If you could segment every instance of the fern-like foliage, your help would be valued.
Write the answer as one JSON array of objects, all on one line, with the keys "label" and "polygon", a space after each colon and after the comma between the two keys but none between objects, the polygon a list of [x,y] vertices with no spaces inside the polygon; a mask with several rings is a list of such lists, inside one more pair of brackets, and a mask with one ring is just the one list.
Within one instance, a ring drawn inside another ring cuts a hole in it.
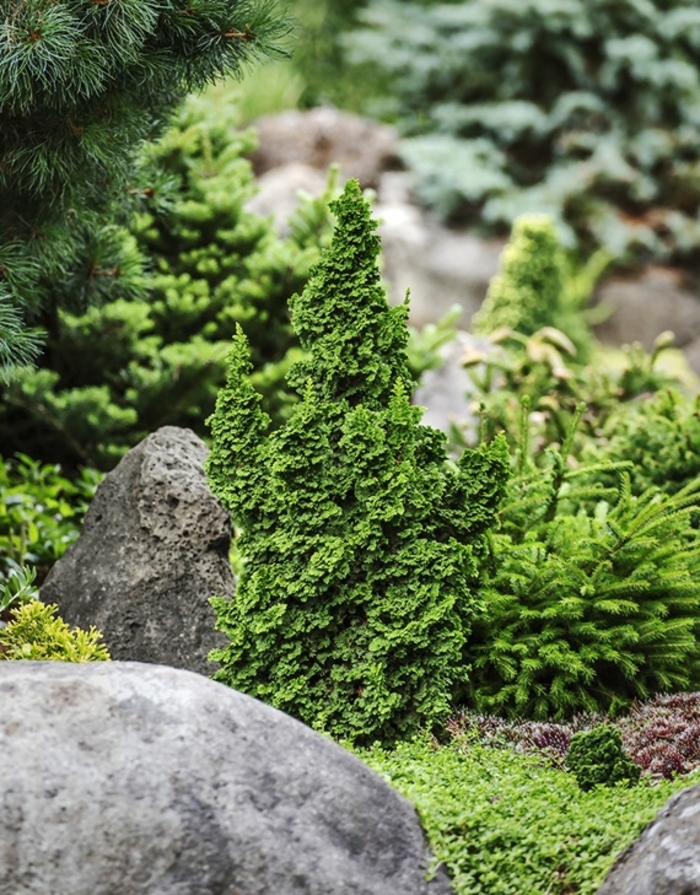
[{"label": "fern-like foliage", "polygon": [[458,464],[448,464],[443,433],[420,425],[421,410],[409,404],[412,382],[407,363],[406,306],[388,307],[376,262],[380,243],[369,210],[354,180],[332,207],[338,219],[334,237],[303,292],[292,300],[292,322],[306,355],[290,372],[289,381],[301,396],[287,423],[272,433],[250,380],[250,358],[245,337],[239,329],[230,357],[228,379],[211,422],[214,445],[207,466],[210,483],[242,531],[239,543],[243,561],[236,599],[214,601],[219,627],[231,639],[229,645],[211,656],[222,665],[215,678],[268,702],[333,735],[357,742],[392,742],[446,717],[456,686],[466,684],[460,655],[479,607],[474,580],[484,532],[493,519],[510,469],[504,441],[466,452]]},{"label": "fern-like foliage", "polygon": [[[691,521],[700,495],[700,479],[694,479],[672,496],[650,486],[640,494],[633,494],[626,464],[603,460],[567,464],[571,439],[558,449],[548,448],[539,469],[528,456],[521,457],[518,474],[512,479],[500,515],[500,529],[489,534],[489,560],[483,565],[481,595],[487,609],[469,644],[468,655],[473,667],[468,699],[481,711],[540,719],[569,717],[580,711],[617,712],[635,700],[659,692],[686,690],[700,684],[697,635],[700,610],[700,542]],[[601,473],[618,478],[616,489],[601,482]]]}]

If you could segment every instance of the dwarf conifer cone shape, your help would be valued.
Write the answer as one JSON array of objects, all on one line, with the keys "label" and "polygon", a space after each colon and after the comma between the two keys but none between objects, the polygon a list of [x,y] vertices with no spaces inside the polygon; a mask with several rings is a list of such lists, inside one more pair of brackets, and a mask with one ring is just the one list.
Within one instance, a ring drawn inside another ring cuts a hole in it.
[{"label": "dwarf conifer cone shape", "polygon": [[473,586],[482,534],[496,512],[510,467],[504,441],[467,452],[458,464],[447,463],[444,434],[420,425],[421,409],[410,405],[411,383],[406,360],[406,306],[389,308],[376,264],[379,246],[370,212],[354,180],[333,207],[338,220],[332,243],[314,270],[305,291],[292,300],[293,322],[307,355],[289,374],[301,398],[284,427],[265,433],[245,378],[244,335],[237,335],[231,354],[230,375],[211,421],[214,441],[208,467],[211,484],[243,531],[239,543],[244,560],[235,600],[215,602],[219,627],[231,638],[228,646],[211,656],[222,664],[217,679],[261,699],[332,735],[358,742],[393,742],[447,716],[454,687],[465,679],[461,653],[478,607]]}]

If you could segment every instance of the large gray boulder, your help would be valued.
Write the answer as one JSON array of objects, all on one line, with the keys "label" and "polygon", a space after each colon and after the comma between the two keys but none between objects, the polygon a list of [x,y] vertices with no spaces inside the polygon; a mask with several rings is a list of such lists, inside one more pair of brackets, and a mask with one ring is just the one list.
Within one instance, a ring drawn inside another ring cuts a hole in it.
[{"label": "large gray boulder", "polygon": [[99,486],[85,520],[80,537],[52,569],[41,590],[42,600],[58,604],[61,616],[71,625],[100,628],[113,659],[152,662],[209,674],[218,667],[206,659],[210,649],[227,644],[225,636],[215,631],[215,615],[208,601],[211,596],[232,597],[234,582],[229,560],[231,533],[229,516],[209,490],[203,469],[208,448],[191,430],[163,426],[130,451]]},{"label": "large gray boulder", "polygon": [[430,856],[418,819],[410,803],[347,751],[284,714],[220,684],[189,672],[135,663],[40,663],[0,662],[0,753],[5,771],[0,786],[0,895],[274,895],[448,895],[452,890],[444,872],[425,882]]},{"label": "large gray boulder", "polygon": [[700,895],[700,786],[693,786],[674,795],[633,844],[618,858],[599,889],[596,895]]}]

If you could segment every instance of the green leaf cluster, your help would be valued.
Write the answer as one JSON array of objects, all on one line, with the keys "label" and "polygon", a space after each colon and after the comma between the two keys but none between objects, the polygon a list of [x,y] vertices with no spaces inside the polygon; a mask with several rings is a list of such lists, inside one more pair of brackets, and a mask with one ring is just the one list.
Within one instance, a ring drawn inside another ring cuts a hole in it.
[{"label": "green leaf cluster", "polygon": [[376,264],[380,241],[356,181],[350,181],[332,209],[338,218],[333,238],[301,294],[292,299],[292,322],[306,355],[291,368],[288,380],[301,396],[286,424],[271,433],[250,377],[249,348],[241,329],[233,341],[226,387],[220,392],[212,421],[213,446],[207,465],[209,481],[241,530],[242,569],[235,601],[214,601],[218,628],[229,636],[229,645],[211,655],[222,664],[215,678],[261,699],[332,735],[358,742],[391,742],[446,718],[456,684],[467,677],[460,655],[479,607],[474,588],[478,555],[502,494],[509,466],[503,441],[465,453],[457,464],[447,462],[444,435],[419,424],[421,410],[409,405],[412,383],[406,359],[406,305],[389,308]]},{"label": "green leaf cluster", "polygon": [[[659,359],[671,346],[674,337],[667,332],[660,335],[649,354],[636,345],[626,347],[620,352],[609,352],[598,345],[590,327],[592,310],[586,307],[598,278],[611,259],[603,250],[596,252],[585,265],[576,266],[558,241],[551,221],[545,217],[525,216],[515,221],[510,241],[503,252],[500,273],[492,279],[488,293],[472,324],[475,332],[489,341],[462,358],[473,384],[473,395],[479,403],[480,439],[489,441],[496,433],[504,430],[513,449],[518,449],[524,399],[528,402],[530,446],[534,454],[565,439],[574,417],[580,417],[576,433],[577,444],[587,440],[595,450],[601,434],[612,440],[622,419],[625,430],[634,428],[641,397],[681,381],[663,370]],[[623,460],[627,441],[624,435],[617,439],[615,453]],[[453,434],[458,443],[466,440],[456,425]],[[577,409],[584,403],[583,414]],[[654,483],[661,485],[660,475]]]},{"label": "green leaf cluster", "polygon": [[591,730],[578,732],[573,735],[566,755],[566,763],[582,790],[587,791],[598,785],[611,786],[624,782],[631,784],[638,782],[641,774],[641,768],[624,752],[621,733],[618,729],[609,724],[601,724]]},{"label": "green leaf cluster", "polygon": [[66,622],[57,615],[58,607],[54,604],[45,604],[35,598],[22,603],[10,612],[10,619],[6,626],[0,628],[0,660],[18,660],[80,662],[109,660],[110,656],[99,631],[91,626],[89,630],[69,627]]},{"label": "green leaf cluster", "polygon": [[36,370],[24,369],[0,393],[0,449],[7,455],[19,450],[55,462],[111,468],[127,449],[163,424],[187,427],[204,436],[203,422],[213,411],[216,392],[225,379],[225,360],[236,325],[243,322],[251,344],[255,384],[265,396],[265,407],[278,423],[285,416],[291,397],[283,379],[298,348],[289,320],[288,299],[303,287],[324,243],[331,237],[327,202],[334,189],[332,181],[323,197],[302,204],[291,222],[291,235],[283,240],[276,237],[271,220],[246,212],[244,205],[254,192],[253,175],[244,154],[254,146],[254,134],[237,130],[236,108],[218,109],[209,100],[192,98],[185,104],[161,140],[147,145],[140,159],[138,210],[130,225],[134,250],[149,268],[140,295],[110,300],[81,314],[60,311],[47,335],[47,349]]},{"label": "green leaf cluster", "polygon": [[678,389],[669,386],[630,404],[621,406],[608,418],[602,431],[602,437],[606,439],[605,454],[611,459],[629,463],[632,486],[635,493],[640,493],[649,486],[655,486],[667,493],[674,494],[700,475],[700,399],[686,397]]},{"label": "green leaf cluster", "polygon": [[426,739],[403,743],[390,752],[377,748],[358,752],[358,756],[416,805],[434,854],[450,875],[456,895],[572,895],[594,895],[618,855],[631,844],[675,792],[700,781],[699,773],[669,781],[642,781],[633,788],[624,784],[581,791],[573,774],[553,768],[536,757],[519,755],[510,750],[482,746],[466,737],[443,746]]},{"label": "green leaf cluster", "polygon": [[40,585],[53,564],[78,536],[81,523],[99,481],[99,475],[88,469],[69,480],[59,466],[42,464],[23,454],[0,462],[0,587],[17,578],[24,567],[35,570]]},{"label": "green leaf cluster", "polygon": [[395,118],[405,134],[403,156],[416,174],[419,196],[447,219],[502,233],[522,213],[550,214],[568,248],[579,247],[585,255],[602,245],[616,258],[695,262],[700,244],[697,214],[700,203],[699,151],[696,136],[700,112],[700,10],[689,0],[608,0],[534,0],[516,5],[508,0],[412,0],[373,0],[359,16],[365,25],[349,37],[350,60],[379,68],[386,90],[381,103],[383,115]]},{"label": "green leaf cluster", "polygon": [[[650,486],[639,495],[633,494],[625,463],[615,463],[599,453],[595,461],[569,460],[572,438],[560,446],[545,450],[538,467],[528,456],[520,460],[500,512],[500,528],[489,533],[489,559],[481,565],[481,595],[487,608],[466,650],[473,667],[468,700],[483,712],[542,719],[569,717],[580,711],[618,712],[633,701],[656,693],[691,689],[700,683],[697,634],[700,615],[700,541],[693,523],[699,499],[700,480],[694,479],[672,496]],[[618,477],[617,488],[605,487],[600,474]]]},{"label": "green leaf cluster", "polygon": [[123,0],[119,3],[78,0],[11,0],[4,4],[0,34],[0,112],[3,124],[0,134],[0,309],[6,325],[0,332],[0,371],[7,373],[12,362],[24,361],[36,351],[36,333],[26,334],[26,325],[50,322],[58,307],[78,307],[105,296],[133,295],[140,285],[134,257],[121,229],[129,204],[137,148],[161,134],[171,113],[189,93],[228,75],[239,76],[252,59],[281,53],[290,25],[269,0],[203,0],[192,5],[178,0]]},{"label": "green leaf cluster", "polygon": [[551,219],[545,216],[525,215],[514,222],[509,242],[502,255],[499,274],[492,278],[485,299],[472,321],[473,333],[488,335],[505,328],[527,337],[533,335],[545,327],[552,327],[562,332],[574,346],[577,362],[581,364],[589,360],[593,350],[594,339],[585,317],[585,304],[589,299],[596,281],[609,259],[602,252],[592,258],[585,267],[575,271],[572,262],[561,246]]}]

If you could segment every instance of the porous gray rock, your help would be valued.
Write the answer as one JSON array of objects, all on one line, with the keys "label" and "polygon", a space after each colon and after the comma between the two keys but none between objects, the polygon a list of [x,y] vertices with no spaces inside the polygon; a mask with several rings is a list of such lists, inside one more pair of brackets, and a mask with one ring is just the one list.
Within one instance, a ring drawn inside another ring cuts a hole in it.
[{"label": "porous gray rock", "polygon": [[0,787],[0,895],[295,895],[449,895],[452,886],[442,871],[428,883],[425,878],[431,857],[414,809],[406,800],[350,753],[284,714],[238,692],[189,672],[135,663],[41,663],[0,662],[0,751],[5,769]]},{"label": "porous gray rock", "polygon": [[130,450],[100,484],[87,514],[79,539],[53,567],[41,589],[42,601],[58,604],[61,616],[71,625],[100,628],[113,659],[153,662],[210,675],[218,667],[206,659],[210,649],[227,644],[226,636],[214,630],[215,615],[208,598],[218,595],[232,598],[234,582],[229,559],[231,529],[228,515],[208,488],[203,468],[208,448],[191,430],[168,426],[161,428]]},{"label": "porous gray rock", "polygon": [[633,844],[620,855],[595,895],[700,895],[700,786],[693,786],[674,795]]}]

